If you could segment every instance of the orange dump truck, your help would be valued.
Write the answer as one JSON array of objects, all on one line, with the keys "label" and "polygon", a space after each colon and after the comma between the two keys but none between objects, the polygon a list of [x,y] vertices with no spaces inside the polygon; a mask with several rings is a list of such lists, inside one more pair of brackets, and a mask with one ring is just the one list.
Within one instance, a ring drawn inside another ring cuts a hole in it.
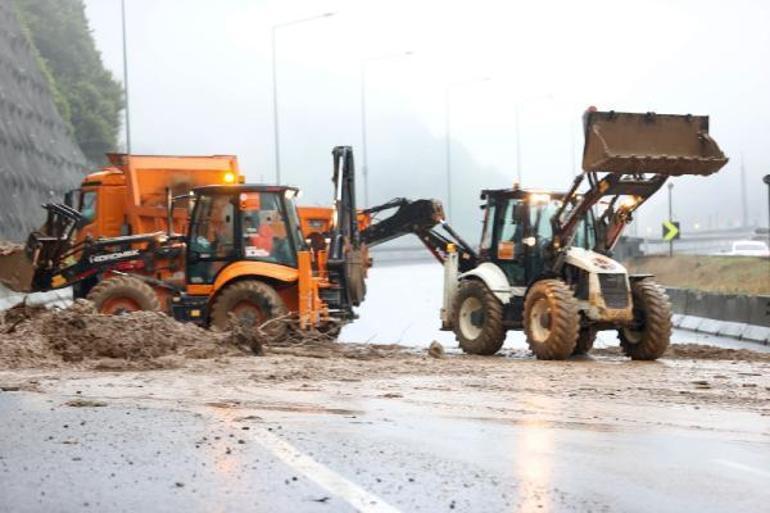
[{"label": "orange dump truck", "polygon": [[[205,185],[222,185],[243,183],[236,156],[159,156],[108,154],[111,165],[86,176],[82,182],[81,187],[70,192],[65,203],[79,210],[86,219],[85,224],[78,229],[77,238],[82,240],[89,236],[94,238],[166,231],[168,223],[167,203],[168,195],[177,196],[186,194],[194,188]],[[174,233],[185,233],[187,213],[183,207],[174,210]]]},{"label": "orange dump truck", "polygon": [[[70,191],[65,200],[66,204],[78,210],[83,215],[83,221],[76,231],[74,243],[82,242],[88,238],[97,239],[168,231],[168,219],[173,218],[173,233],[186,233],[188,213],[184,207],[174,208],[169,216],[168,203],[170,197],[185,195],[196,187],[207,185],[226,185],[243,183],[244,178],[240,171],[237,157],[229,155],[201,156],[164,156],[107,154],[111,165],[88,175],[83,179],[80,188]],[[182,280],[184,266],[180,255],[169,255],[165,261],[156,262],[151,274],[158,280]],[[74,284],[74,297],[85,297],[98,280],[95,276]],[[150,273],[142,269],[125,269],[133,272]]]}]

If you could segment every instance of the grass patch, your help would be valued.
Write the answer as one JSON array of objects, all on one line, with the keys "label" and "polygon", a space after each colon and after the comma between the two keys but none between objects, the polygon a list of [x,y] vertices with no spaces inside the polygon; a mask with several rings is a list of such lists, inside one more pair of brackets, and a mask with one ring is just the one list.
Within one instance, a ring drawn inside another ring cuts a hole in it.
[{"label": "grass patch", "polygon": [[652,256],[638,258],[625,262],[630,273],[650,273],[655,275],[658,282],[666,286],[715,292],[760,295],[770,294],[770,259],[754,257],[720,256],[676,255],[672,257],[662,256]]}]

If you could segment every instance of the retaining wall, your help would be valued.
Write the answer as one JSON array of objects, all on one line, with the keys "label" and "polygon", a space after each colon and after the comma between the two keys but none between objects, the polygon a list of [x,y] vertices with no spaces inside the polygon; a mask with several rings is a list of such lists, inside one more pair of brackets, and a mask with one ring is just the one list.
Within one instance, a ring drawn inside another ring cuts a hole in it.
[{"label": "retaining wall", "polygon": [[47,82],[38,66],[35,51],[22,31],[12,1],[0,0],[0,239],[25,240],[28,233],[39,226],[44,219],[44,211],[39,205],[54,200],[61,200],[64,192],[76,186],[85,174],[86,159],[72,139],[69,128],[61,118],[55,105]]}]

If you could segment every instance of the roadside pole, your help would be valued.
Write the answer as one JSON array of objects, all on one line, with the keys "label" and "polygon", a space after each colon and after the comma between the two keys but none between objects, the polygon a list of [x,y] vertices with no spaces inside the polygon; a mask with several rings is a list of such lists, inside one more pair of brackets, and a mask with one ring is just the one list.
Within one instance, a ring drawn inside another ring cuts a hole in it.
[{"label": "roadside pole", "polygon": [[[673,219],[672,208],[672,190],[674,186],[673,182],[668,182],[668,217],[669,223]],[[673,238],[669,241],[669,256],[672,257],[673,255],[673,243],[674,245]]]},{"label": "roadside pole", "polygon": [[763,177],[763,181],[768,187],[768,241],[768,245],[770,248],[770,174],[768,174]]}]

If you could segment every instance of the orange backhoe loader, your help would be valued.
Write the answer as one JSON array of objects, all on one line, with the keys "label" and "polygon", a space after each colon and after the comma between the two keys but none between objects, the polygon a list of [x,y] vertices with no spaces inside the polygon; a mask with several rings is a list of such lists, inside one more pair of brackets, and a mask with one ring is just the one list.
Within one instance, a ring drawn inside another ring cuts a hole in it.
[{"label": "orange backhoe loader", "polygon": [[[301,328],[338,329],[341,323],[355,318],[353,308],[364,300],[366,270],[370,262],[362,234],[372,230],[366,237],[369,246],[391,238],[392,232],[409,233],[402,225],[435,225],[443,216],[439,202],[420,202],[416,214],[430,219],[416,220],[403,216],[411,202],[404,202],[395,217],[397,224],[371,224],[371,212],[356,210],[353,150],[347,146],[333,149],[334,207],[305,209],[304,223],[294,202],[299,190],[286,186],[240,184],[233,166],[233,179],[220,175],[220,184],[197,186],[183,194],[173,195],[171,186],[165,186],[166,231],[137,232],[133,225],[120,231],[121,235],[100,237],[81,235],[82,229],[97,221],[106,208],[98,202],[105,195],[106,181],[91,180],[97,190],[96,215],[92,217],[86,197],[92,191],[84,186],[78,203],[47,204],[48,218],[43,229],[30,235],[23,255],[0,256],[0,283],[22,292],[44,291],[73,285],[77,294],[92,299],[103,314],[141,310],[164,310],[178,319],[225,328],[232,314],[250,324],[263,324],[270,319],[297,316]],[[130,209],[138,213],[133,218],[152,228],[163,226],[161,218],[162,182],[156,182],[145,197],[153,199],[152,209],[140,208],[142,195],[130,195]],[[126,191],[136,190],[142,175],[129,165]],[[270,325],[273,334],[280,335],[287,325],[277,322]]]}]

